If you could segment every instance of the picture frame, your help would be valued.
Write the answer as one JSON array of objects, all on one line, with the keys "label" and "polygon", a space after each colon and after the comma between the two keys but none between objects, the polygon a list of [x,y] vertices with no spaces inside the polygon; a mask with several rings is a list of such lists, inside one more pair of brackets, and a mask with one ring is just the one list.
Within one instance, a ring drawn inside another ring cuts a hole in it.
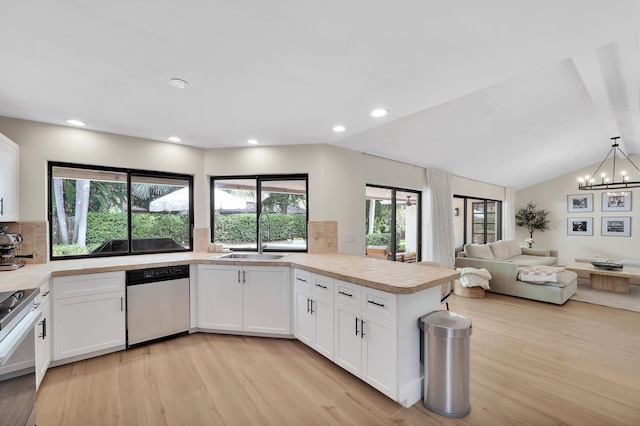
[{"label": "picture frame", "polygon": [[615,216],[613,217],[602,217],[601,234],[603,236],[631,237],[631,217],[625,217]]},{"label": "picture frame", "polygon": [[586,194],[572,194],[567,196],[567,210],[569,213],[586,212],[593,212],[593,193],[588,193]]},{"label": "picture frame", "polygon": [[569,217],[567,220],[567,235],[593,236],[593,217]]},{"label": "picture frame", "polygon": [[631,192],[611,193],[603,192],[602,197],[602,211],[631,211]]}]

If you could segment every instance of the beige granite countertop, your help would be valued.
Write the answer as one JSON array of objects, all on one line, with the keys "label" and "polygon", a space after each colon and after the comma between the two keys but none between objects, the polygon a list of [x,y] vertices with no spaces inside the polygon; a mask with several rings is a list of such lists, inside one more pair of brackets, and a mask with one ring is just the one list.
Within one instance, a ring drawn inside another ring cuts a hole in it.
[{"label": "beige granite countertop", "polygon": [[279,260],[216,260],[222,253],[189,252],[185,253],[175,253],[68,260],[51,261],[45,264],[27,265],[15,271],[0,271],[0,292],[36,287],[52,277],[117,271],[184,264],[216,264],[276,266],[294,267],[360,285],[397,294],[410,294],[448,282],[460,276],[455,270],[442,269],[413,263],[403,263],[343,254],[316,254],[296,253],[288,254]]}]

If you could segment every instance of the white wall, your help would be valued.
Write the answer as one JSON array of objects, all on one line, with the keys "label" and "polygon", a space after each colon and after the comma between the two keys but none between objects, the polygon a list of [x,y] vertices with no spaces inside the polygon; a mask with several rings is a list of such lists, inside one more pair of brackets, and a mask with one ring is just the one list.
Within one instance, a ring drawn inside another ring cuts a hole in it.
[{"label": "white wall", "polygon": [[[20,146],[20,172],[19,176],[20,194],[20,221],[47,221],[47,161],[54,161],[147,170],[157,170],[202,177],[202,149],[155,141],[74,128],[0,117],[0,131]],[[200,212],[209,207],[201,201],[206,189],[204,179],[194,179],[195,209]],[[197,215],[195,227],[206,227],[206,222],[200,226]]]},{"label": "white wall", "polygon": [[[638,219],[640,215],[640,189],[632,190],[632,210],[628,212],[602,212],[602,191],[581,191],[577,189],[577,177],[592,173],[598,165],[598,163],[588,167],[530,187],[519,190],[517,194],[516,210],[526,205],[528,201],[533,201],[540,208],[548,210],[551,230],[543,232],[536,231],[533,236],[536,242],[535,247],[542,248],[557,248],[559,252],[559,264],[565,264],[572,263],[576,257],[585,257],[602,256],[613,260],[632,259],[640,259],[640,223]],[[631,237],[623,237],[601,236],[601,220],[602,216],[631,216]],[[567,236],[567,221],[568,217],[593,217],[593,236]],[[567,196],[573,194],[593,194],[593,212],[583,213],[568,213],[567,202]],[[523,242],[528,236],[526,229],[520,227],[515,230],[519,240]],[[640,156],[632,155],[632,159],[636,164],[640,164]],[[605,165],[606,170],[612,170]]]},{"label": "white wall", "polygon": [[[252,147],[206,150],[204,171],[209,176],[279,173],[309,173],[309,220],[334,220],[338,222],[339,243],[338,248],[341,253],[361,255],[365,253],[365,214],[365,184],[378,184],[420,190],[425,189],[426,177],[422,168],[328,145],[300,145],[296,146]],[[353,235],[354,240],[350,241],[347,235]]]},{"label": "white wall", "polygon": [[[423,191],[427,188],[424,168],[329,145],[263,146],[205,150],[187,146],[68,127],[0,117],[0,131],[20,145],[20,216],[22,221],[43,221],[47,219],[47,161],[55,161],[146,170],[154,170],[193,175],[195,184],[195,228],[209,228],[209,177],[251,174],[274,174],[307,173],[309,177],[309,208],[310,220],[334,220],[338,222],[339,253],[363,255],[365,251],[365,184],[375,184]],[[504,188],[454,176],[454,193],[503,200]],[[353,241],[348,240],[347,235],[353,235]]]}]

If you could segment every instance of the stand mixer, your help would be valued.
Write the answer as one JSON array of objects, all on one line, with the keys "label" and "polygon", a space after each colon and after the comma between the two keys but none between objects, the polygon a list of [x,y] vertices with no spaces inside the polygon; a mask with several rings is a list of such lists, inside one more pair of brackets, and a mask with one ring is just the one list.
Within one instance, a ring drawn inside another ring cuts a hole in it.
[{"label": "stand mixer", "polygon": [[17,260],[20,258],[33,258],[34,254],[27,254],[25,255],[21,254],[21,250],[22,237],[20,234],[10,233],[6,233],[8,226],[0,226],[0,271],[4,271],[15,270],[25,265],[25,260]]}]

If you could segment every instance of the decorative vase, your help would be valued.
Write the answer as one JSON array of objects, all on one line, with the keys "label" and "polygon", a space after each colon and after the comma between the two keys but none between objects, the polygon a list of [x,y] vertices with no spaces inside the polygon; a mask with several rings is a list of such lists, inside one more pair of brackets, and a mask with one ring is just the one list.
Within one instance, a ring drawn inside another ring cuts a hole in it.
[{"label": "decorative vase", "polygon": [[528,248],[532,248],[532,244],[534,244],[530,242],[526,243],[528,244]]}]

